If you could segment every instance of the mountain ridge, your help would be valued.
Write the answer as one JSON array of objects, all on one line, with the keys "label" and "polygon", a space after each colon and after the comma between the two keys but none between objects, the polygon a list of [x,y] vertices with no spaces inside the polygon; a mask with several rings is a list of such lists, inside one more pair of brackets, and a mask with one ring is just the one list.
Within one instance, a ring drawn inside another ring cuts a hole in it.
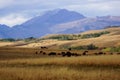
[{"label": "mountain ridge", "polygon": [[83,32],[89,30],[93,30],[102,29],[106,27],[107,26],[119,26],[120,24],[120,16],[105,16],[92,18],[88,18],[81,14],[74,11],[70,11],[65,9],[61,9],[57,10],[49,11],[42,15],[31,19],[20,25],[15,26],[11,28],[5,29],[4,30],[0,28],[1,29],[0,32],[0,36],[1,34],[0,38],[21,38],[36,37],[40,37],[48,34],[61,33],[68,33],[66,34],[73,33],[78,33]]}]

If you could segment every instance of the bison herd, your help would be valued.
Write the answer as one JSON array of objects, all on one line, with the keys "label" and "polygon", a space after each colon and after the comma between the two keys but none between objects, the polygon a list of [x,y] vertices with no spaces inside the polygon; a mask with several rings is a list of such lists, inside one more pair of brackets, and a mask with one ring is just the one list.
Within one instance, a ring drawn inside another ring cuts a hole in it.
[{"label": "bison herd", "polygon": [[65,52],[58,53],[54,52],[51,52],[47,54],[46,52],[40,51],[41,52],[36,52],[36,54],[40,54],[44,55],[53,56],[59,55],[60,57],[60,55],[64,57],[67,56],[67,57],[76,56],[81,56],[81,54],[73,53],[69,51]]},{"label": "bison herd", "polygon": [[[36,51],[35,54],[39,54],[51,56],[57,56],[57,55],[65,57],[65,56],[69,57],[74,56],[79,56],[92,55],[105,55],[107,53],[101,52],[90,54],[89,55],[87,50],[82,52],[81,54],[79,53],[73,53],[71,49],[72,48],[68,48],[68,50],[67,51],[56,53],[58,52],[51,52],[47,53],[43,51],[46,51],[44,50],[49,48],[46,47],[41,47],[41,50],[40,51]],[[111,55],[113,55],[113,53],[108,53]],[[116,53],[119,54],[120,54],[120,53]]]}]

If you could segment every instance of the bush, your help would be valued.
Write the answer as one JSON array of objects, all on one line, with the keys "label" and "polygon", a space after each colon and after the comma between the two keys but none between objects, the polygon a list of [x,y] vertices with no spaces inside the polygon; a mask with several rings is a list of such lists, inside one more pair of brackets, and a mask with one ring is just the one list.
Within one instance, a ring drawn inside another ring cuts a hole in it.
[{"label": "bush", "polygon": [[79,50],[95,50],[99,48],[95,46],[96,45],[90,44],[88,45],[81,46],[73,47],[72,48],[72,49]]},{"label": "bush", "polygon": [[0,39],[0,41],[8,42],[12,42],[16,41],[16,40],[12,38],[9,38],[5,39]]},{"label": "bush", "polygon": [[77,35],[73,34],[74,35],[60,35],[52,36],[46,39],[51,39],[64,40],[75,40],[81,38],[81,35]]},{"label": "bush", "polygon": [[86,34],[82,35],[81,39],[82,38],[83,39],[87,38],[91,38],[100,37],[100,36],[105,34],[109,34],[111,32],[105,31],[102,32],[89,34]]},{"label": "bush", "polygon": [[32,40],[35,40],[37,38],[32,37],[29,37],[24,39],[27,43],[28,42]]},{"label": "bush", "polygon": [[103,51],[110,52],[120,52],[120,46],[118,47],[111,47],[104,49],[103,50]]}]

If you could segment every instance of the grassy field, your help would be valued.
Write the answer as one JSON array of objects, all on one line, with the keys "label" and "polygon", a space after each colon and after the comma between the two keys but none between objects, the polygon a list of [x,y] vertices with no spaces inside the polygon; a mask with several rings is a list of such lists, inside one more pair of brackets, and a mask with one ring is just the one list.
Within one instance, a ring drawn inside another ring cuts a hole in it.
[{"label": "grassy field", "polygon": [[[36,51],[40,50],[35,48],[34,49],[30,48],[0,48],[0,80],[120,80],[120,55],[104,55],[94,56],[96,55],[88,56],[70,57],[55,56],[41,55],[36,55],[35,52]],[[46,52],[50,52],[52,50],[45,50]],[[59,52],[65,50],[55,50]],[[79,51],[79,53],[81,52],[83,51]]]},{"label": "grassy field", "polygon": [[[115,48],[115,49],[119,49],[120,43],[120,28],[108,28],[110,29],[90,31],[82,33],[82,34],[86,34],[99,32],[104,31],[108,31],[111,33],[103,35],[99,37],[93,38],[84,39],[70,40],[57,40],[51,39],[43,40],[37,39],[29,42],[23,41],[25,40],[20,41],[10,42],[0,42],[0,80],[120,80],[120,52],[117,50],[112,52],[110,49],[114,49],[115,46],[119,48]],[[71,49],[73,50],[68,50],[68,48],[86,45],[90,45],[88,44],[93,44],[99,48],[95,50],[88,50],[88,51],[87,55],[83,55],[84,50],[77,50]],[[74,57],[76,56],[68,57],[62,57],[62,55],[58,55],[59,53],[64,52],[68,52],[72,53],[76,53],[81,56]],[[107,53],[105,54],[99,55],[95,55],[95,53],[97,53],[101,52]],[[57,54],[55,55],[47,55],[51,52],[55,52]],[[41,46],[45,46],[49,49],[40,49]],[[102,47],[106,47],[105,49],[101,50]],[[45,54],[39,52],[43,51]],[[67,48],[63,48],[63,47],[67,47]]]}]

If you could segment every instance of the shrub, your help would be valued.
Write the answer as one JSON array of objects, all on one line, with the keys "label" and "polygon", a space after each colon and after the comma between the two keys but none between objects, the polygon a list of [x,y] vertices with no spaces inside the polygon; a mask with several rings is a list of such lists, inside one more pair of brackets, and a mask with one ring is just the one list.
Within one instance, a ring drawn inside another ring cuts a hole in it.
[{"label": "shrub", "polygon": [[105,34],[109,34],[111,32],[105,31],[97,33],[86,34],[82,35],[81,39],[82,38],[83,39],[87,38],[91,38],[100,37],[100,36]]},{"label": "shrub", "polygon": [[17,41],[16,40],[12,38],[8,38],[6,39],[0,39],[0,41],[11,42]]},{"label": "shrub", "polygon": [[95,46],[96,45],[90,44],[88,45],[81,46],[73,47],[72,48],[72,49],[79,50],[95,50],[99,48]]},{"label": "shrub", "polygon": [[120,46],[118,47],[110,47],[102,50],[105,51],[108,52],[106,51],[111,52],[120,52]]},{"label": "shrub", "polygon": [[79,35],[71,34],[73,35],[60,35],[52,36],[46,39],[52,39],[65,40],[75,40],[81,38],[81,35],[77,34]]}]

